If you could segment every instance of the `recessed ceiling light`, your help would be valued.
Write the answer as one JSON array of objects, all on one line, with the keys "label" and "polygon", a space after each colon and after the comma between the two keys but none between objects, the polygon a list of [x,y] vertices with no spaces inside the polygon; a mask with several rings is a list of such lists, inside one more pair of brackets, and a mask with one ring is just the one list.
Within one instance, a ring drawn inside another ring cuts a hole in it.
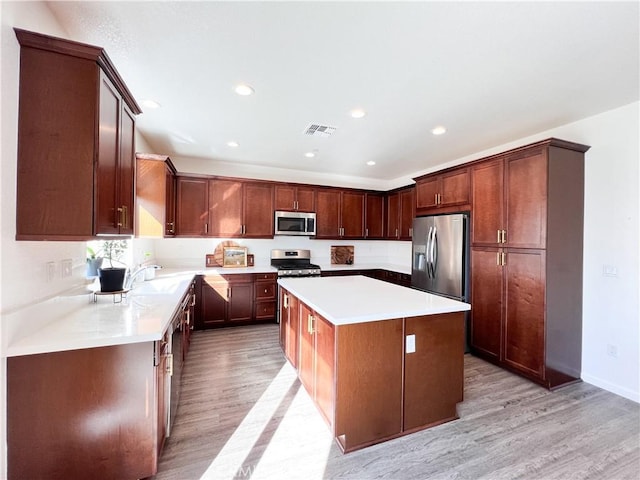
[{"label": "recessed ceiling light", "polygon": [[235,88],[235,92],[239,95],[243,96],[247,96],[251,95],[255,92],[253,88],[249,85],[245,84],[238,84]]},{"label": "recessed ceiling light", "polygon": [[308,158],[313,158],[315,157],[315,153],[313,152],[307,152],[303,155]]},{"label": "recessed ceiling light", "polygon": [[158,108],[161,106],[158,102],[150,99],[146,100],[145,99],[142,103],[145,107],[153,109]]},{"label": "recessed ceiling light", "polygon": [[227,146],[232,147],[234,148],[239,146],[239,144],[237,142],[233,141],[229,141],[227,144]]},{"label": "recessed ceiling light", "polygon": [[366,115],[366,112],[364,110],[360,109],[355,109],[350,111],[350,116],[357,119],[362,118]]},{"label": "recessed ceiling light", "polygon": [[371,160],[369,161],[368,161],[365,163],[369,166],[372,166],[376,164],[376,162]]},{"label": "recessed ceiling light", "polygon": [[441,135],[445,133],[447,131],[445,127],[443,126],[438,126],[434,128],[431,131],[433,135]]}]

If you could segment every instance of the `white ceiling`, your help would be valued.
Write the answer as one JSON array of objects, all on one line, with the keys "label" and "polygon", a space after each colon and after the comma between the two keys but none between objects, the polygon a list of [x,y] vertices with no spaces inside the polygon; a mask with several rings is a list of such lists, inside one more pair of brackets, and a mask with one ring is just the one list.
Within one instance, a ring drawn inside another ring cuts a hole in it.
[{"label": "white ceiling", "polygon": [[[432,169],[439,164],[639,100],[639,4],[603,2],[496,2],[50,2],[48,6],[72,39],[104,47],[139,103],[150,98],[163,105],[155,111],[144,107],[136,125],[156,153],[263,167],[275,167],[387,180]],[[302,132],[311,122],[338,127],[330,138],[307,137]],[[238,97],[232,89],[241,81],[255,87],[255,96]],[[363,119],[352,119],[348,112],[358,106],[368,113]],[[436,137],[429,132],[437,125],[445,125],[448,133]],[[317,149],[317,158],[307,159],[303,153]],[[236,149],[226,146],[232,140],[241,144]],[[371,159],[377,163],[372,167],[364,164]]]}]

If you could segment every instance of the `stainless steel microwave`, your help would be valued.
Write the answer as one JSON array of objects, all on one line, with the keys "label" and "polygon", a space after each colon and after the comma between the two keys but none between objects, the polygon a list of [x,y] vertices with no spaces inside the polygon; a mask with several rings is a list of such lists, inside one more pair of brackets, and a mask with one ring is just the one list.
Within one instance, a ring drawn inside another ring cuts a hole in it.
[{"label": "stainless steel microwave", "polygon": [[302,212],[275,211],[275,235],[282,235],[315,236],[316,234],[316,213]]}]

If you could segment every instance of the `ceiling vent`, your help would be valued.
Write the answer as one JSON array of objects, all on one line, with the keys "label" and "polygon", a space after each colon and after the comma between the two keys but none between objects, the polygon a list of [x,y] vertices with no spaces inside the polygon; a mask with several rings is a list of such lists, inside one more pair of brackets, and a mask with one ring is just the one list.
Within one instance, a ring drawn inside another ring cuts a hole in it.
[{"label": "ceiling vent", "polygon": [[320,137],[328,137],[334,133],[337,128],[329,126],[315,124],[311,124],[305,129],[304,134],[308,135]]}]

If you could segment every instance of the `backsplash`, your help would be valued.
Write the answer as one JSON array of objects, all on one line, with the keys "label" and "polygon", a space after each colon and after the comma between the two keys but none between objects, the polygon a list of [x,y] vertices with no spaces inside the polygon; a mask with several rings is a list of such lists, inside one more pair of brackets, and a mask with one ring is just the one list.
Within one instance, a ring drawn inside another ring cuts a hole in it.
[{"label": "backsplash", "polygon": [[[238,245],[248,247],[248,253],[254,254],[256,266],[270,265],[271,249],[311,249],[311,262],[322,265],[331,263],[331,247],[337,245],[353,245],[355,261],[354,265],[372,263],[387,263],[405,265],[409,265],[411,257],[411,242],[406,241],[364,240],[359,241],[349,240],[313,240],[306,237],[280,236],[273,239],[229,239],[235,241]],[[173,238],[153,240],[155,262],[167,267],[186,267],[203,268],[205,264],[205,255],[214,252],[216,246],[221,242],[228,239],[216,238],[212,239]]]}]

